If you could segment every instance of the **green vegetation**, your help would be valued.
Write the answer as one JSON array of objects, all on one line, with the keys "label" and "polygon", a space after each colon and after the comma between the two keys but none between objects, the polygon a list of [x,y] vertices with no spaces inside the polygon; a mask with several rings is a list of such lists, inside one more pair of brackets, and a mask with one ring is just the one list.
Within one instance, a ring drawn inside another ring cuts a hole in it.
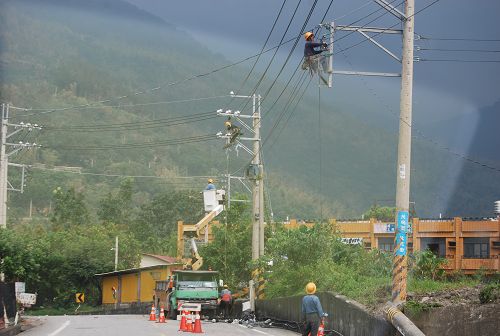
[{"label": "green vegetation", "polygon": [[[137,267],[140,260],[140,253],[153,253],[175,255],[176,239],[175,229],[180,215],[178,211],[196,216],[200,210],[200,197],[199,193],[181,192],[161,194],[137,209],[127,208],[116,211],[128,201],[131,190],[129,181],[125,180],[117,194],[107,195],[100,200],[99,204],[101,221],[89,221],[86,201],[82,194],[72,189],[56,188],[53,194],[54,214],[50,221],[21,223],[10,229],[0,230],[0,258],[4,260],[0,265],[0,271],[5,273],[7,281],[26,281],[27,292],[38,292],[37,304],[48,308],[69,309],[73,306],[75,293],[83,291],[86,295],[86,303],[92,305],[99,304],[101,295],[98,280],[94,275],[114,270],[114,252],[110,250],[114,245],[115,237],[119,236],[119,269]],[[123,224],[113,221],[122,218],[124,212],[128,214]]]},{"label": "green vegetation", "polygon": [[479,294],[479,298],[481,303],[486,303],[493,302],[499,299],[500,299],[500,282],[495,282],[488,284],[483,288],[481,290]]}]

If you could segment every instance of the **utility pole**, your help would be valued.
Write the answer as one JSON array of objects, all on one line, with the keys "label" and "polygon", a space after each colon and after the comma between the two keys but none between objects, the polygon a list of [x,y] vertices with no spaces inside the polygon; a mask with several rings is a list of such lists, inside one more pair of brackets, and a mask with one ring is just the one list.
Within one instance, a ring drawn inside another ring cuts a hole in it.
[{"label": "utility pole", "polygon": [[[9,190],[18,191],[22,193],[24,190],[25,165],[9,163],[7,158],[24,148],[28,148],[37,146],[36,144],[22,143],[22,142],[15,144],[11,143],[7,143],[7,139],[25,129],[31,130],[36,129],[42,129],[36,124],[26,124],[22,123],[18,124],[8,124],[9,112],[9,104],[1,104],[1,112],[0,129],[1,133],[0,138],[0,230],[7,228],[7,191]],[[8,167],[9,165],[22,168],[21,182],[21,186],[17,189],[12,186],[8,180]],[[8,135],[8,133],[8,126],[13,126],[17,129]],[[4,273],[0,273],[0,282],[4,282],[5,278]],[[7,153],[7,146],[15,147],[11,152]],[[3,258],[0,262],[3,263]]]},{"label": "utility pole", "polygon": [[8,159],[6,153],[6,148],[5,144],[7,139],[7,129],[9,105],[2,104],[1,129],[0,169],[0,228],[6,228],[7,220],[6,214],[7,210],[6,201],[7,203],[7,185],[8,163]]},{"label": "utility pole", "polygon": [[[414,49],[414,30],[415,0],[404,0],[404,13],[386,0],[375,0],[373,1],[403,23],[403,29],[399,29],[359,26],[345,26],[332,23],[320,24],[328,29],[331,37],[334,31],[349,31],[358,33],[373,44],[402,65],[401,73],[388,73],[378,72],[333,70],[331,66],[333,57],[333,49],[330,45],[330,56],[328,71],[330,75],[329,82],[330,86],[332,82],[332,74],[368,76],[395,77],[401,77],[400,110],[397,174],[396,199],[396,231],[394,249],[392,284],[392,300],[395,305],[406,302],[407,272],[407,235],[409,216],[410,174],[411,148],[412,104]],[[403,36],[402,56],[399,57],[374,38],[381,34],[399,34]]]},{"label": "utility pole", "polygon": [[116,236],[115,241],[115,249],[114,247],[115,253],[115,265],[114,270],[117,271],[118,265],[118,236]]},{"label": "utility pole", "polygon": [[411,147],[412,103],[413,73],[414,51],[414,0],[405,0],[405,19],[403,22],[403,41],[402,64],[402,73],[400,103],[399,138],[398,149],[398,171],[396,193],[396,225],[395,248],[393,268],[392,301],[397,304],[406,302],[407,293],[407,235],[409,216],[409,211]]},{"label": "utility pole", "polygon": [[[10,137],[24,130],[31,131],[35,129],[42,129],[38,124],[25,123],[13,124],[8,122],[9,116],[9,104],[2,104],[1,117],[0,162],[0,228],[6,228],[7,220],[7,190],[23,192],[24,190],[24,184],[25,170],[26,166],[21,164],[9,163],[9,157],[23,149],[38,147],[40,146],[35,143],[32,144],[20,142],[16,143],[11,143],[7,142]],[[15,188],[8,180],[8,167],[11,166],[22,168],[21,177],[21,184],[19,188]],[[15,128],[14,132],[8,133],[8,126],[11,126]],[[7,147],[12,148],[11,152],[7,152]]]},{"label": "utility pole", "polygon": [[[252,116],[244,115],[239,111],[234,111],[229,110],[225,111],[221,110],[217,111],[218,115],[236,119],[244,128],[252,133],[253,137],[249,138],[238,136],[235,140],[233,144],[230,144],[231,135],[219,132],[218,136],[227,140],[230,145],[227,149],[228,151],[232,146],[237,151],[241,148],[252,156],[251,166],[247,170],[248,174],[247,178],[253,182],[252,189],[252,260],[257,260],[260,256],[264,255],[264,249],[265,245],[264,240],[264,216],[263,165],[261,159],[261,139],[260,135],[261,119],[261,96],[254,94],[251,96],[236,95],[231,93],[232,97],[237,98],[252,99]],[[250,296],[251,309],[255,309],[255,291],[253,286],[258,283],[258,272],[257,270],[252,273]],[[253,144],[253,150],[244,145],[242,141],[251,141]],[[252,127],[246,124],[242,119],[252,119]],[[228,176],[228,180],[237,177]],[[237,178],[243,183],[241,178]]]}]

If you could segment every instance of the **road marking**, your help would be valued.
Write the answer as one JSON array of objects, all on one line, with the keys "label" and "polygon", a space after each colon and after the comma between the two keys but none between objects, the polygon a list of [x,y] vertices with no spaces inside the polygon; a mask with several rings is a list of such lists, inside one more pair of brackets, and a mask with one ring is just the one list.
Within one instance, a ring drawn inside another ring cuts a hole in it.
[{"label": "road marking", "polygon": [[239,324],[237,325],[243,328],[248,329],[249,329],[258,333],[260,333],[266,335],[272,336],[272,334],[267,333],[256,329],[248,328],[246,326]]},{"label": "road marking", "polygon": [[70,320],[67,320],[62,326],[50,334],[47,335],[50,336],[54,336],[61,332],[64,329],[70,324]]}]

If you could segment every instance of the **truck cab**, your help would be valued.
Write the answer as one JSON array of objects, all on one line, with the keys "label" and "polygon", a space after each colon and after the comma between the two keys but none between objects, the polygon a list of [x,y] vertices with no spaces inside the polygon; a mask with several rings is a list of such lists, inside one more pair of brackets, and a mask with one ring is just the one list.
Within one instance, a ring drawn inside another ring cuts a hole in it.
[{"label": "truck cab", "polygon": [[156,295],[160,300],[160,304],[164,304],[168,309],[171,319],[175,319],[179,313],[178,309],[181,304],[188,303],[192,303],[201,304],[202,315],[212,317],[216,315],[218,305],[219,293],[219,272],[213,271],[177,270],[173,272],[173,285],[170,291],[165,281],[158,281],[156,285]]}]

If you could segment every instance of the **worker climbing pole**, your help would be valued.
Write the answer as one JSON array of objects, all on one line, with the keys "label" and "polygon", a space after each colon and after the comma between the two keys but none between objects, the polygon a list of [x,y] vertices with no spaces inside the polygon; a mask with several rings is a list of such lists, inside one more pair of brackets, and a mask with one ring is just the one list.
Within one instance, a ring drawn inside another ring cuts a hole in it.
[{"label": "worker climbing pole", "polygon": [[[225,110],[221,109],[217,111],[218,115],[228,117],[225,123],[226,135],[219,131],[218,136],[226,140],[226,145],[223,147],[228,151],[234,148],[238,154],[238,149],[241,148],[251,155],[252,159],[249,167],[245,170],[250,173],[245,178],[228,176],[228,180],[235,178],[241,182],[245,180],[251,181],[253,185],[252,190],[253,209],[252,214],[252,260],[257,260],[260,256],[264,255],[264,202],[263,181],[264,171],[261,156],[261,139],[260,135],[261,119],[261,96],[254,94],[250,96],[238,95],[231,93],[232,98],[252,99],[252,115],[247,115],[243,114],[239,111]],[[250,286],[250,299],[252,310],[255,308],[255,300],[256,294],[261,294],[263,287],[259,286],[260,278],[260,272],[254,269]],[[239,127],[235,137],[233,132],[235,120],[244,128],[250,132],[253,137],[243,137]],[[250,141],[254,144],[252,149],[248,147],[242,142]],[[252,126],[247,124],[243,119],[252,119]],[[231,200],[231,195],[228,191],[228,200]]]},{"label": "worker climbing pole", "polygon": [[[314,32],[309,31],[304,34],[305,43],[304,48],[304,60],[302,66],[302,70],[309,70],[311,77],[317,75],[320,81],[320,85],[323,84],[332,88],[333,61],[333,43],[334,24],[321,24],[317,30],[319,33],[324,26],[328,33],[322,36],[318,42],[314,41],[315,36]],[[329,38],[329,43],[325,42],[327,37]]]}]

